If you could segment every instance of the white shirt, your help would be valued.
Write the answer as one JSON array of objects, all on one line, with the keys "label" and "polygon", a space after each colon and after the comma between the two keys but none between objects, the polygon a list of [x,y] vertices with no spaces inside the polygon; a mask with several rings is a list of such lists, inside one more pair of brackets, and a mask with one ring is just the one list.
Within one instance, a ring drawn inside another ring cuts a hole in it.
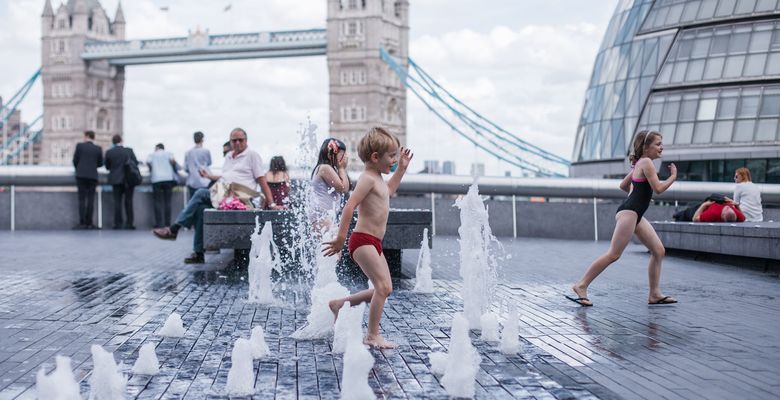
[{"label": "white shirt", "polygon": [[733,199],[735,203],[739,204],[741,210],[745,216],[745,220],[751,222],[759,222],[763,221],[761,197],[761,194],[758,186],[751,182],[743,182],[736,185]]},{"label": "white shirt", "polygon": [[256,152],[247,148],[241,153],[234,157],[234,152],[229,152],[225,158],[222,170],[222,179],[228,183],[239,183],[257,191],[257,178],[265,176],[266,172],[264,168],[261,156]]},{"label": "white shirt", "polygon": [[152,183],[172,181],[177,181],[177,176],[171,163],[173,159],[173,155],[171,153],[161,149],[157,149],[154,153],[151,154],[147,160],[147,164],[149,164],[151,168],[151,175],[150,179]]}]

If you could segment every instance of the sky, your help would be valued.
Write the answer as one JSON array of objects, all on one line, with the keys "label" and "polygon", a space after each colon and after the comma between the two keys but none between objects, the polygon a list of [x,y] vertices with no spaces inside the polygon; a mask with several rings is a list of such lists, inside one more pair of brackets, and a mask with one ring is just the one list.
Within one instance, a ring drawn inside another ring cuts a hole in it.
[{"label": "sky", "polygon": [[[608,0],[410,0],[410,57],[455,96],[506,130],[549,151],[569,159],[591,69],[604,32],[617,2]],[[185,151],[192,146],[192,132],[199,130],[206,134],[206,144],[216,160],[231,128],[241,125],[249,134],[249,145],[267,159],[281,153],[289,162],[296,159],[298,129],[309,119],[318,126],[318,136],[324,140],[328,131],[328,80],[325,56],[312,57],[130,66],[126,68],[124,121],[125,143],[141,155],[149,154],[160,141],[181,160]],[[126,0],[121,4],[127,20],[127,39],[186,36],[188,30],[208,29],[210,33],[226,33],[325,28],[327,0]],[[44,0],[0,0],[0,96],[10,98],[40,65],[40,19]],[[454,160],[457,174],[468,174],[472,162],[485,163],[487,175],[503,175],[506,170],[517,176],[518,170],[496,160],[458,136],[411,94],[407,93],[407,144],[416,153],[410,171],[422,170],[424,160]],[[34,119],[42,110],[41,86],[39,82],[22,105],[23,120]],[[119,0],[100,0],[112,19]],[[53,0],[55,11],[61,1]]]}]

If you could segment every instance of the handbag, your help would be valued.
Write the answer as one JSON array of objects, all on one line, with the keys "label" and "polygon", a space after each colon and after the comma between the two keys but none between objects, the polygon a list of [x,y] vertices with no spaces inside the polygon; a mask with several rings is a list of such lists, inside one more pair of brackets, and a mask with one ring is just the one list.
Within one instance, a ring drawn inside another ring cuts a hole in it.
[{"label": "handbag", "polygon": [[209,188],[211,202],[213,207],[219,209],[221,202],[230,196],[235,197],[245,205],[246,205],[247,209],[253,209],[255,208],[252,202],[252,198],[260,198],[260,204],[264,203],[265,199],[264,195],[244,185],[237,183],[228,183],[220,179]]},{"label": "handbag", "polygon": [[133,158],[128,158],[123,167],[124,171],[124,181],[126,186],[136,186],[142,184],[142,176],[139,169],[137,164],[131,159]]}]

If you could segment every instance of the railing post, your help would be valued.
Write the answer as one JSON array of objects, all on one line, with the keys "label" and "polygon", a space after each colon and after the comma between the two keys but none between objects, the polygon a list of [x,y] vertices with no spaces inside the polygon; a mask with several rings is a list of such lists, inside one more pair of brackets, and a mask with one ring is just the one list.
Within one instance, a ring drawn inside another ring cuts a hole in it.
[{"label": "railing post", "polygon": [[432,192],[430,194],[431,198],[431,202],[432,222],[432,236],[436,236],[436,222],[435,201],[435,194],[436,193]]},{"label": "railing post", "polygon": [[513,238],[517,238],[517,225],[516,204],[516,195],[512,195],[512,211],[513,231]]},{"label": "railing post", "polygon": [[98,215],[97,220],[99,229],[102,229],[103,225],[102,198],[102,185],[98,185],[97,190],[97,211]]},{"label": "railing post", "polygon": [[593,196],[593,203],[594,233],[594,241],[597,242],[598,240],[598,223],[597,202],[597,198]]},{"label": "railing post", "polygon": [[15,231],[15,185],[11,185],[10,190],[10,229],[11,231]]}]

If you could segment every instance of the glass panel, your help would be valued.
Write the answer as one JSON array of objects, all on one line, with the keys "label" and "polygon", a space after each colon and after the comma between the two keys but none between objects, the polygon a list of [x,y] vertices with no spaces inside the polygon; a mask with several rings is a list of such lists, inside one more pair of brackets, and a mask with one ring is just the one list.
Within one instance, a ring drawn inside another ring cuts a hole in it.
[{"label": "glass panel", "polygon": [[758,124],[755,141],[774,141],[776,136],[778,119],[761,119]]},{"label": "glass panel", "polygon": [[721,0],[718,5],[715,15],[717,17],[723,17],[732,14],[735,6],[736,0]]},{"label": "glass panel", "polygon": [[733,142],[749,142],[753,140],[753,132],[755,124],[755,120],[741,120],[736,122],[736,128],[734,134]]},{"label": "glass panel", "polygon": [[764,117],[767,116],[776,116],[780,115],[780,94],[764,95],[763,97],[760,112],[760,116]]},{"label": "glass panel", "polygon": [[658,85],[659,84],[665,84],[669,83],[671,77],[671,73],[673,68],[673,64],[668,63],[666,64],[665,64],[657,80]]},{"label": "glass panel", "polygon": [[745,76],[755,76],[762,75],[765,66],[766,58],[766,54],[754,54],[748,56],[746,62],[744,73]]},{"label": "glass panel", "polygon": [[704,79],[711,80],[720,78],[724,65],[725,57],[715,57],[707,60],[704,73]]},{"label": "glass panel", "polygon": [[[689,82],[694,81],[698,81],[702,79],[704,69],[705,61],[703,58],[698,60],[694,60],[689,63],[689,65],[685,80]],[[762,66],[763,69],[763,63]]]},{"label": "glass panel", "polygon": [[772,31],[762,31],[758,32],[754,32],[749,46],[750,52],[761,52],[763,53],[768,52]]},{"label": "glass panel", "polygon": [[725,182],[724,176],[723,172],[725,164],[723,160],[710,160],[709,163],[710,181],[719,182]]},{"label": "glass panel", "polygon": [[693,50],[693,40],[691,39],[681,40],[679,47],[676,59],[685,59],[690,58]]},{"label": "glass panel", "polygon": [[765,75],[776,75],[780,74],[780,53],[771,53],[768,58]]},{"label": "glass panel", "polygon": [[755,6],[756,0],[739,0],[739,1],[735,10],[735,14],[743,14],[752,13]]},{"label": "glass panel", "polygon": [[699,103],[698,113],[697,116],[697,120],[711,120],[715,119],[715,114],[718,102],[718,99],[702,99]]},{"label": "glass panel", "polygon": [[685,71],[688,64],[688,61],[682,61],[675,63],[671,78],[671,83],[678,83],[683,81],[685,75]]},{"label": "glass panel", "polygon": [[764,179],[762,178],[766,176],[767,168],[767,159],[754,159],[750,160],[746,160],[746,166],[751,172],[751,176],[753,177],[753,181],[757,183],[764,183]]},{"label": "glass panel", "polygon": [[690,144],[692,138],[694,123],[681,123],[678,127],[676,132],[676,136],[674,142],[676,144]]},{"label": "glass panel", "polygon": [[698,10],[699,3],[694,1],[689,1],[685,3],[685,7],[682,15],[680,21],[683,22],[687,22],[692,21],[696,18],[696,14]]},{"label": "glass panel", "polygon": [[726,60],[726,64],[724,69],[723,76],[725,78],[736,78],[742,76],[742,70],[745,58],[745,56],[729,56]]},{"label": "glass panel", "polygon": [[729,54],[742,53],[746,52],[748,48],[748,44],[750,36],[750,33],[745,32],[743,33],[738,33],[731,35],[730,39],[729,48]]},{"label": "glass panel", "polygon": [[695,127],[693,139],[693,143],[709,143],[712,134],[713,122],[697,122]]},{"label": "glass panel", "polygon": [[738,116],[741,118],[749,117],[748,118],[756,117],[759,101],[759,96],[747,96],[742,98],[740,104],[740,108]]},{"label": "glass panel", "polygon": [[680,101],[671,101],[665,103],[663,109],[662,122],[673,122],[677,121],[678,112],[680,107]]},{"label": "glass panel", "polygon": [[728,50],[729,38],[730,36],[727,34],[720,34],[722,35],[717,35],[713,38],[712,45],[710,51],[710,55],[722,55],[726,54]]},{"label": "glass panel", "polygon": [[780,183],[780,159],[769,159],[768,162],[766,176],[766,183]]},{"label": "glass panel", "polygon": [[656,123],[660,122],[661,118],[663,104],[659,103],[655,103],[650,105],[649,118],[649,123]]},{"label": "glass panel", "polygon": [[775,30],[773,33],[772,40],[770,45],[770,49],[773,50],[780,50],[780,30]]},{"label": "glass panel", "polygon": [[703,20],[712,18],[714,14],[717,4],[718,0],[704,0],[701,5],[699,9],[698,18]]},{"label": "glass panel", "polygon": [[734,125],[734,121],[729,120],[727,121],[720,121],[716,122],[712,140],[712,142],[717,143],[726,143],[731,141],[732,131]]},{"label": "glass panel", "polygon": [[704,38],[700,38],[695,40],[693,44],[693,48],[691,54],[692,58],[700,58],[706,56],[708,53],[711,40],[708,36]]},{"label": "glass panel", "polygon": [[737,169],[745,166],[745,159],[730,159],[725,161],[725,166],[724,168],[726,176],[732,177]]},{"label": "glass panel", "polygon": [[718,119],[731,119],[735,117],[736,113],[738,98],[720,98],[720,105],[717,116],[718,116]]},{"label": "glass panel", "polygon": [[755,12],[764,12],[773,10],[776,6],[776,0],[758,0]]},{"label": "glass panel", "polygon": [[698,100],[686,100],[682,102],[682,105],[679,119],[682,121],[692,121],[695,117],[698,104]]},{"label": "glass panel", "polygon": [[665,21],[665,25],[670,25],[675,24],[679,21],[682,14],[684,4],[677,4],[669,8],[669,12]]}]

